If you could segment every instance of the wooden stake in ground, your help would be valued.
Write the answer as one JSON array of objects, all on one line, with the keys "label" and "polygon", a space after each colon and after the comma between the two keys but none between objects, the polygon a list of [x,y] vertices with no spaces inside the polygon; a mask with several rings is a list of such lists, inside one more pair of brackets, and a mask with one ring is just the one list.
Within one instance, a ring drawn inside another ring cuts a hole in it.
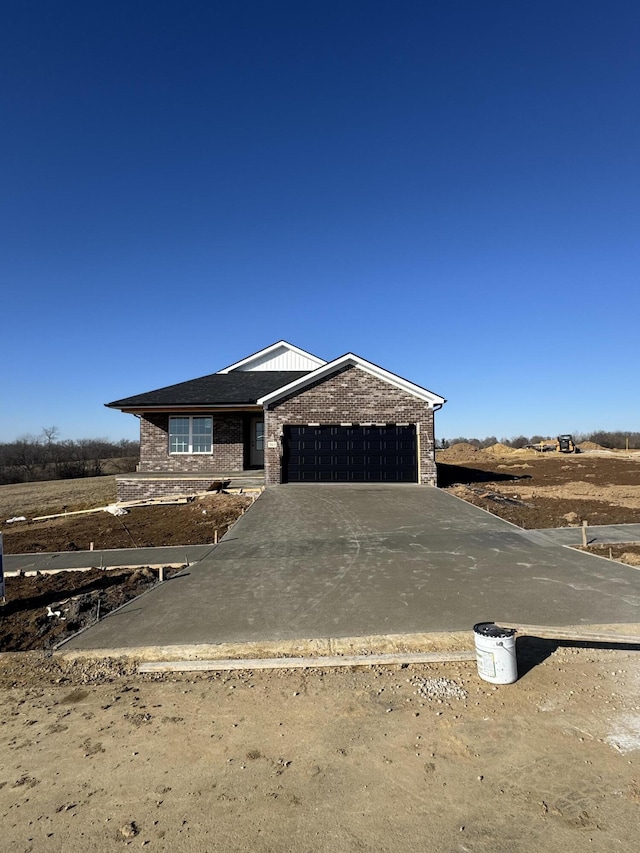
[{"label": "wooden stake in ground", "polygon": [[3,564],[3,540],[1,532],[0,535],[0,604],[5,605],[5,586]]}]

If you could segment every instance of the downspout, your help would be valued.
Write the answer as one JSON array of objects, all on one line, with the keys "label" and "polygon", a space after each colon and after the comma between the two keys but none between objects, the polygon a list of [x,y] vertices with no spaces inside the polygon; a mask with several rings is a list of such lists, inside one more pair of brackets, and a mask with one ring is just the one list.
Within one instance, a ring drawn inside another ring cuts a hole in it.
[{"label": "downspout", "polygon": [[[142,448],[142,439],[140,427],[139,428],[139,448],[140,446],[139,455],[139,461],[136,465],[136,474],[140,471],[141,454]],[[140,422],[142,417],[140,414],[134,413],[134,415]]]},{"label": "downspout", "polygon": [[437,482],[438,478],[437,476],[436,451],[435,421],[435,412],[442,408],[442,407],[446,401],[445,399],[442,403],[437,403],[433,405],[433,461],[436,466],[436,481],[433,485],[437,486]]}]

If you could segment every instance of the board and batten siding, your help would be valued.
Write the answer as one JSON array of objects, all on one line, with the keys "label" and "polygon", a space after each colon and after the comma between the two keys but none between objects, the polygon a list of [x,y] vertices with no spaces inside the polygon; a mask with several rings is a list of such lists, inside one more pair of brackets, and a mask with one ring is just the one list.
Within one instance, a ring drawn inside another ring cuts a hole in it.
[{"label": "board and batten siding", "polygon": [[249,364],[236,369],[241,372],[256,371],[310,371],[315,370],[318,366],[318,361],[313,361],[304,355],[283,348],[282,351],[269,354],[257,359]]}]

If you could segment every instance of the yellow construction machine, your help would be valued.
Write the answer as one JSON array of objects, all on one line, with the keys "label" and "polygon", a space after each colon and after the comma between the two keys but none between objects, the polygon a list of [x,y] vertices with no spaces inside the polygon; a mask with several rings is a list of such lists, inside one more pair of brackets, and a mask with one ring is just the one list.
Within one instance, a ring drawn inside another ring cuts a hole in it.
[{"label": "yellow construction machine", "polygon": [[566,434],[557,437],[556,446],[556,451],[562,453],[579,453],[579,449],[573,441],[572,435]]},{"label": "yellow construction machine", "polygon": [[572,435],[566,434],[557,437],[555,443],[551,440],[542,440],[538,443],[525,445],[528,449],[532,449],[540,452],[579,453],[580,450],[573,440]]}]

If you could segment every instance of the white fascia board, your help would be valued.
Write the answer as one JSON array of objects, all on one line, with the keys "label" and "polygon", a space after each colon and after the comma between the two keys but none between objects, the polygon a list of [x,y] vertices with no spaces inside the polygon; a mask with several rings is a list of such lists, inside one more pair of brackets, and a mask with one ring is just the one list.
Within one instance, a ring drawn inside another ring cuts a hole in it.
[{"label": "white fascia board", "polygon": [[281,340],[221,370],[216,372],[220,374],[226,374],[236,369],[244,367],[254,361],[258,361],[265,356],[280,348],[284,347],[290,351],[306,358],[313,362],[319,367],[327,362],[283,340]]},{"label": "white fascia board", "polygon": [[314,371],[258,399],[257,404],[266,405],[297,390],[301,390],[306,386],[324,378],[342,367],[352,365],[358,367],[368,373],[426,402],[430,405],[440,407],[446,402],[445,398],[412,383],[352,353],[348,353],[331,362],[326,363]]}]

